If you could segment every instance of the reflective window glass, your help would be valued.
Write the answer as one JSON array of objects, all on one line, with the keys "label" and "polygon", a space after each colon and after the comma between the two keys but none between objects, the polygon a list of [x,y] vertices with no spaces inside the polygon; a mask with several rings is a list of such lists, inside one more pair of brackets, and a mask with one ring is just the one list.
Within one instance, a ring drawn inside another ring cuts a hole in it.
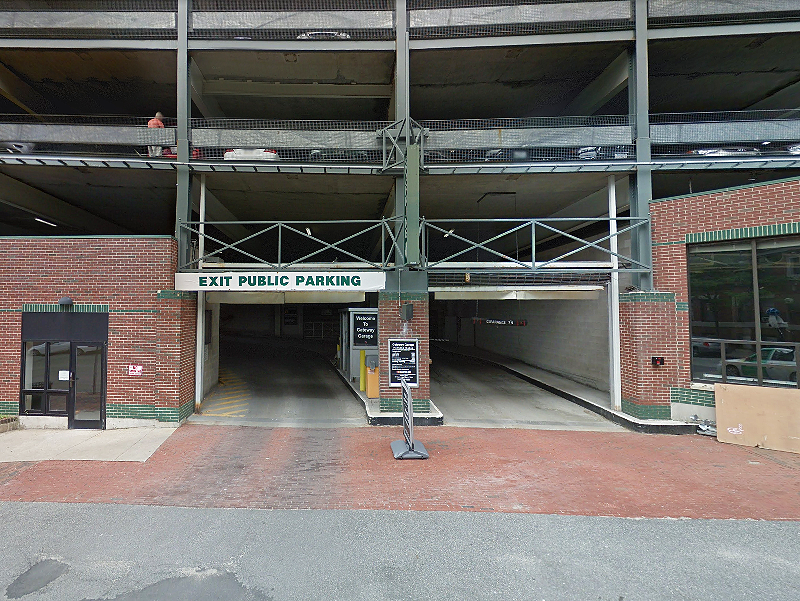
[{"label": "reflective window glass", "polygon": [[734,244],[694,247],[689,250],[688,261],[691,321],[691,334],[695,337],[741,340],[755,340],[755,324],[752,269],[752,253],[750,243],[734,243]]},{"label": "reflective window glass", "polygon": [[760,241],[757,245],[757,262],[762,335],[763,341],[800,341],[800,238]]},{"label": "reflective window glass", "polygon": [[43,405],[44,393],[30,393],[24,395],[23,399],[25,412],[41,413],[43,410]]},{"label": "reflective window glass", "polygon": [[23,379],[23,385],[25,389],[45,389],[45,383],[46,344],[47,343],[25,342],[25,371]]},{"label": "reflective window glass", "polygon": [[49,389],[68,390],[70,385],[69,379],[70,359],[70,342],[51,342],[49,346],[50,361],[49,368]]}]

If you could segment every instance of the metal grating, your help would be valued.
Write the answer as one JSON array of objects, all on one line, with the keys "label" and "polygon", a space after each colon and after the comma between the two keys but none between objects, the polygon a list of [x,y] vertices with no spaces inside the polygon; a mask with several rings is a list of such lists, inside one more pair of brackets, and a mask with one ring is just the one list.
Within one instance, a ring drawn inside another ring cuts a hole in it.
[{"label": "metal grating", "polygon": [[177,39],[176,24],[177,0],[4,0],[0,12],[0,38],[98,39]]},{"label": "metal grating", "polygon": [[631,0],[564,0],[560,2],[549,0],[525,0],[518,2],[483,0],[410,0],[409,29],[411,39],[424,39],[493,36],[524,35],[547,33],[602,31],[629,29],[633,28],[633,10]]},{"label": "metal grating", "polygon": [[522,273],[478,273],[467,270],[440,272],[432,270],[428,271],[428,287],[514,286],[519,287],[540,285],[579,284],[596,284],[603,285],[610,280],[610,273],[580,273],[576,267],[575,271],[556,273],[526,271]]},{"label": "metal grating", "polygon": [[380,0],[194,0],[192,11],[192,25],[188,36],[193,39],[284,40],[323,41],[370,40],[384,40],[395,39],[394,1]]},{"label": "metal grating", "polygon": [[800,15],[797,0],[754,0],[742,1],[720,0],[648,0],[648,24],[656,28],[680,25],[700,26],[707,25],[721,25],[789,21],[796,20]]}]

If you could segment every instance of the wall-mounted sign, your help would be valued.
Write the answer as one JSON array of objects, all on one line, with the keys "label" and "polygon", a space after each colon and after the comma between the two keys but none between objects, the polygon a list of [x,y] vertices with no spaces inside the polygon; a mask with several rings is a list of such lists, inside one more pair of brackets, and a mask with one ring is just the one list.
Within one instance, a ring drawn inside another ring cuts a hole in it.
[{"label": "wall-mounted sign", "polygon": [[418,339],[388,339],[389,361],[389,387],[401,387],[404,379],[410,387],[419,387],[419,382],[418,378],[419,368]]},{"label": "wall-mounted sign", "polygon": [[284,306],[283,313],[283,324],[286,325],[293,325],[293,326],[298,324],[298,311],[297,307],[291,306]]},{"label": "wall-mounted sign", "polygon": [[352,292],[379,291],[385,288],[386,277],[384,272],[231,272],[207,273],[175,273],[175,289],[186,291],[267,291],[276,292],[299,291],[343,291]]},{"label": "wall-mounted sign", "polygon": [[[70,378],[70,374],[69,370],[59,370],[58,373],[58,380],[61,381],[68,381]],[[51,347],[52,349],[52,344]]]},{"label": "wall-mounted sign", "polygon": [[377,347],[378,343],[378,317],[377,313],[353,313],[353,345],[363,347]]},{"label": "wall-mounted sign", "polygon": [[128,365],[128,375],[131,376],[142,376],[143,372],[143,366],[141,365]]},{"label": "wall-mounted sign", "polygon": [[479,318],[475,317],[477,318],[473,318],[473,323],[478,324],[488,325],[507,326],[527,326],[527,320],[496,319],[491,319]]}]

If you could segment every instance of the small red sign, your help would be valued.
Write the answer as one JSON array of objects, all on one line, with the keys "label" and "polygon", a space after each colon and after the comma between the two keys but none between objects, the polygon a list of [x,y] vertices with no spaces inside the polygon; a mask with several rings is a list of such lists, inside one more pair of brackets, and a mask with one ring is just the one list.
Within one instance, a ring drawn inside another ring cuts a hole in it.
[{"label": "small red sign", "polygon": [[142,376],[143,372],[143,366],[141,365],[129,365],[128,368],[128,375],[131,376]]}]

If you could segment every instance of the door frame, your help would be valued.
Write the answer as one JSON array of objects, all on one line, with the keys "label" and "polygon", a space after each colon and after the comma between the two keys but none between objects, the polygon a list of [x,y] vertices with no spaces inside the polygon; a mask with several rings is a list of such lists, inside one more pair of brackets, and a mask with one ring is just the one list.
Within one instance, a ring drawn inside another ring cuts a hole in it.
[{"label": "door frame", "polygon": [[[107,381],[107,343],[94,341],[79,341],[71,340],[70,345],[70,391],[67,397],[67,407],[68,429],[99,429],[104,430],[106,426],[106,403]],[[77,381],[81,375],[76,375],[78,351],[79,346],[94,346],[102,348],[100,369],[101,381],[101,388],[100,411],[98,420],[79,420],[75,418],[75,409],[77,389]]]}]

